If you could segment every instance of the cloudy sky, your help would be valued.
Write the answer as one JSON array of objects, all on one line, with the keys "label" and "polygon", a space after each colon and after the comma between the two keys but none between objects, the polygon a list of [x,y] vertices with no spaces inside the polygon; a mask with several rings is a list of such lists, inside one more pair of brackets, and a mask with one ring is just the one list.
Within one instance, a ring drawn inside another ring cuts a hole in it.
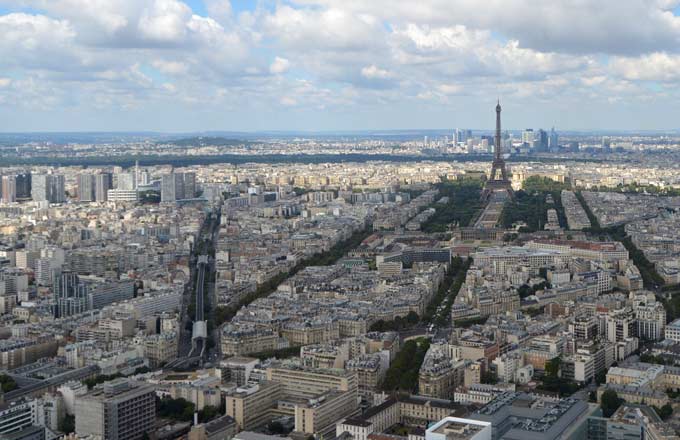
[{"label": "cloudy sky", "polygon": [[680,0],[189,0],[0,0],[0,131],[145,130],[176,131],[205,130],[347,130],[419,128],[492,128],[495,99],[502,99],[506,128],[555,127],[559,129],[680,129]]}]

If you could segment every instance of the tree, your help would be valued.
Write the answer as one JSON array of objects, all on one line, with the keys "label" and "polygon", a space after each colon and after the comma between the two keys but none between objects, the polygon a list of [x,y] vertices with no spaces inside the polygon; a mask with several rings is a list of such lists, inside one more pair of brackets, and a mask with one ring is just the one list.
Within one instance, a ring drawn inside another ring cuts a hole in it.
[{"label": "tree", "polygon": [[174,399],[167,397],[161,399],[157,407],[157,412],[159,417],[179,421],[191,421],[195,410],[194,404],[182,398]]},{"label": "tree", "polygon": [[274,421],[269,424],[267,428],[271,433],[281,435],[286,433],[286,430],[282,424],[278,421]]},{"label": "tree", "polygon": [[59,431],[64,432],[62,433],[69,434],[75,432],[75,416],[66,414],[64,418],[59,421],[58,427]]},{"label": "tree", "polygon": [[203,409],[198,411],[198,415],[199,423],[204,423],[209,421],[215,418],[220,415],[219,408],[210,405],[206,405]]},{"label": "tree", "polygon": [[665,420],[669,418],[673,413],[673,409],[671,405],[668,403],[666,404],[660,408],[654,407],[655,410],[661,419]]},{"label": "tree", "polygon": [[545,372],[546,376],[552,378],[556,378],[559,376],[559,372],[561,364],[561,357],[556,357],[546,362],[545,367]]},{"label": "tree", "polygon": [[17,388],[18,388],[18,386],[14,379],[10,376],[6,374],[0,374],[0,387],[3,393],[7,393]]},{"label": "tree", "polygon": [[615,390],[607,389],[609,390],[604,391],[601,397],[600,405],[602,409],[604,417],[611,417],[614,413],[621,405],[625,401],[619,397]]}]

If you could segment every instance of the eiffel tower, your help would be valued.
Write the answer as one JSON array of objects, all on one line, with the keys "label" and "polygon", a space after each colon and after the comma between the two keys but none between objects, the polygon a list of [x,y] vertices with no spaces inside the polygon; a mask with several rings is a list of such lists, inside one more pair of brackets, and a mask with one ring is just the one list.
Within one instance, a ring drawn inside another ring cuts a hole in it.
[{"label": "eiffel tower", "polygon": [[501,107],[499,101],[496,107],[496,129],[494,151],[494,157],[491,172],[489,178],[486,182],[482,195],[482,200],[487,200],[495,193],[499,192],[506,193],[512,198],[513,193],[507,170],[506,165],[501,153]]}]

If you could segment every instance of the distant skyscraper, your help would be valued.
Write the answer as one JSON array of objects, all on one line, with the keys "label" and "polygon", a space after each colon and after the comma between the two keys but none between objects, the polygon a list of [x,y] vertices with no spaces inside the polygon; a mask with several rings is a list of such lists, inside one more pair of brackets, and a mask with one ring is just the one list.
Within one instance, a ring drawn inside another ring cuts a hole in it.
[{"label": "distant skyscraper", "polygon": [[196,190],[195,173],[172,173],[167,175],[162,176],[161,183],[161,201],[166,202],[194,198],[196,194]]},{"label": "distant skyscraper", "polygon": [[43,175],[36,175],[32,177],[31,194],[33,201],[47,201],[51,203],[62,203],[66,201],[65,190],[65,180],[63,175],[41,174]]},{"label": "distant skyscraper", "polygon": [[135,178],[135,173],[120,173],[116,175],[117,177],[117,189],[122,190],[132,190],[136,189]]},{"label": "distant skyscraper", "polygon": [[611,151],[611,138],[607,136],[603,136],[601,142],[602,148],[603,150],[608,152]]},{"label": "distant skyscraper", "polygon": [[465,143],[467,140],[465,137],[464,130],[459,129],[455,129],[454,134],[454,143],[457,144],[461,143]]},{"label": "distant skyscraper", "polygon": [[195,173],[191,172],[183,173],[183,191],[185,199],[191,199],[195,197],[196,193],[196,178]]},{"label": "distant skyscraper", "polygon": [[112,175],[109,173],[102,173],[95,176],[95,199],[100,202],[108,201],[107,193],[108,195],[108,190],[112,189]]},{"label": "distant skyscraper", "polygon": [[559,140],[557,132],[556,132],[554,127],[551,128],[549,139],[549,147],[551,150],[556,149],[559,147]]},{"label": "distant skyscraper", "polygon": [[50,184],[50,202],[55,203],[64,203],[66,200],[65,183],[65,179],[64,175],[53,175]]},{"label": "distant skyscraper", "polygon": [[539,129],[536,136],[535,147],[536,151],[547,151],[548,147],[549,140],[548,138],[548,134],[545,130],[541,129]]},{"label": "distant skyscraper", "polygon": [[150,176],[149,172],[145,170],[141,170],[140,173],[140,181],[137,183],[140,185],[149,185],[150,183]]},{"label": "distant skyscraper", "polygon": [[80,174],[78,177],[78,193],[79,201],[84,202],[92,202],[96,200],[95,187],[95,176],[91,174]]},{"label": "distant skyscraper", "polygon": [[533,129],[527,129],[523,131],[522,136],[522,142],[527,146],[531,148],[534,148],[535,139],[535,135]]},{"label": "distant skyscraper", "polygon": [[30,171],[25,173],[21,173],[16,176],[16,194],[17,200],[26,200],[31,198],[31,189],[32,179]]},{"label": "distant skyscraper", "polygon": [[39,175],[33,176],[32,189],[31,195],[33,200],[38,202],[43,201],[48,201],[48,193],[49,185],[48,181],[51,176],[42,174],[44,175]]},{"label": "distant skyscraper", "polygon": [[179,173],[170,173],[172,174],[163,175],[161,179],[161,202],[173,202],[177,200],[181,200],[183,197],[183,176]]},{"label": "distant skyscraper", "polygon": [[55,308],[55,317],[61,317],[70,316],[88,311],[88,290],[86,285],[82,283],[76,273],[69,271],[64,271],[54,276],[54,284],[53,289]]},{"label": "distant skyscraper", "polygon": [[5,203],[11,203],[16,202],[16,183],[15,176],[11,175],[2,176],[2,201]]}]

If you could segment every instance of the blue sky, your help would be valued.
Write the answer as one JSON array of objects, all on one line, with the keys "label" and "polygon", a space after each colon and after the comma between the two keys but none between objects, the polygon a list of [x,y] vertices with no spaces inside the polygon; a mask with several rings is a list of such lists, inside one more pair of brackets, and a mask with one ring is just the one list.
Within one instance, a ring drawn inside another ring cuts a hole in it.
[{"label": "blue sky", "polygon": [[209,130],[346,130],[467,127],[487,128],[493,125],[493,108],[496,97],[503,99],[505,127],[515,128],[555,126],[564,129],[678,129],[680,66],[680,0],[585,0],[578,9],[568,0],[535,3],[529,0],[489,0],[483,5],[465,0],[422,0],[417,3],[404,0],[79,0],[0,0],[0,131],[137,130],[184,131]]}]

